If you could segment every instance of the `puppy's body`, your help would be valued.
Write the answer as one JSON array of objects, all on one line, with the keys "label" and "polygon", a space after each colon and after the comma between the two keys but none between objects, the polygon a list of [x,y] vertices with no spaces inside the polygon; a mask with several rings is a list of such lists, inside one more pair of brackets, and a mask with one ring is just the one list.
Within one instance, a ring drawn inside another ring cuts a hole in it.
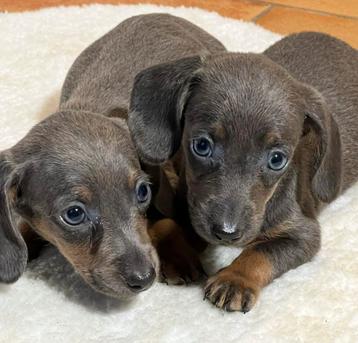
[{"label": "puppy's body", "polygon": [[[304,33],[290,36],[275,44],[262,54],[221,53],[202,60],[195,57],[153,67],[143,71],[136,78],[133,89],[129,119],[131,133],[140,155],[155,164],[173,158],[178,159],[183,196],[180,198],[188,208],[192,224],[197,233],[211,244],[232,244],[246,248],[237,259],[208,280],[205,290],[206,298],[222,309],[248,311],[253,307],[261,288],[283,273],[312,259],[320,248],[320,228],[316,218],[321,208],[334,199],[358,178],[357,142],[358,138],[358,60],[357,51],[337,39],[318,33]],[[179,84],[170,83],[170,91],[159,87],[155,97],[147,98],[147,89],[178,78],[185,81]],[[154,137],[151,130],[144,134],[142,127],[153,127],[157,122],[161,132]],[[162,134],[171,137],[171,145],[159,144]],[[172,121],[181,125],[171,125]]]},{"label": "puppy's body", "polygon": [[130,99],[130,94],[135,76],[142,70],[154,65],[193,55],[207,55],[225,51],[223,45],[217,40],[198,27],[183,19],[165,14],[152,14],[148,15],[133,17],[125,21],[87,48],[75,62],[63,87],[61,99],[61,108],[81,109],[110,116],[118,116],[126,118]]},{"label": "puppy's body", "polygon": [[27,237],[30,229],[57,247],[72,265],[93,288],[109,295],[119,297],[129,297],[151,285],[158,267],[157,255],[151,243],[147,230],[145,213],[150,201],[150,195],[148,175],[143,172],[132,143],[126,121],[129,96],[134,75],[144,67],[192,54],[199,54],[224,50],[223,46],[211,36],[184,20],[168,15],[155,14],[135,17],[126,20],[83,52],[77,59],[68,74],[63,87],[59,112],[53,114],[37,125],[17,144],[0,155],[0,282],[14,282],[25,269],[27,257],[27,248],[18,230],[22,228]]}]

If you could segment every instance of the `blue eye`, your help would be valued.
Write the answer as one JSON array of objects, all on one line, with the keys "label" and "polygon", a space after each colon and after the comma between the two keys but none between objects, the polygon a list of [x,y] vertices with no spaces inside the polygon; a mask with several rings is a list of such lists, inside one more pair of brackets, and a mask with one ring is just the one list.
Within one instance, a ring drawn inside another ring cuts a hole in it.
[{"label": "blue eye", "polygon": [[210,157],[212,153],[212,144],[210,140],[208,138],[204,137],[199,137],[201,138],[197,138],[193,139],[192,144],[192,151],[197,155],[201,157]]},{"label": "blue eye", "polygon": [[151,197],[151,192],[150,188],[148,184],[144,182],[140,182],[137,186],[136,191],[136,196],[139,203],[145,203],[149,201]]},{"label": "blue eye", "polygon": [[87,217],[85,212],[83,208],[80,206],[71,206],[66,210],[62,216],[62,219],[69,225],[74,226],[79,225],[85,221]]},{"label": "blue eye", "polygon": [[268,161],[268,167],[273,170],[276,171],[282,170],[286,165],[288,160],[286,155],[283,152],[279,151],[273,151],[269,154]]}]

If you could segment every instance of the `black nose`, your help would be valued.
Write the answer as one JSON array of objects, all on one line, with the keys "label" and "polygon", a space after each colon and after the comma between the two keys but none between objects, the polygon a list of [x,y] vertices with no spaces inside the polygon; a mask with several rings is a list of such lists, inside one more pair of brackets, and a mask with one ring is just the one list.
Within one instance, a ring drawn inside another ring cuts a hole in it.
[{"label": "black nose", "polygon": [[242,233],[238,230],[237,225],[230,225],[225,223],[221,225],[213,225],[211,229],[212,235],[216,237],[218,240],[229,241],[233,241],[239,239]]},{"label": "black nose", "polygon": [[126,281],[129,288],[133,291],[138,293],[147,289],[151,286],[154,280],[156,275],[155,271],[153,267],[151,267],[151,268],[145,271],[134,271],[129,275],[126,277]]}]

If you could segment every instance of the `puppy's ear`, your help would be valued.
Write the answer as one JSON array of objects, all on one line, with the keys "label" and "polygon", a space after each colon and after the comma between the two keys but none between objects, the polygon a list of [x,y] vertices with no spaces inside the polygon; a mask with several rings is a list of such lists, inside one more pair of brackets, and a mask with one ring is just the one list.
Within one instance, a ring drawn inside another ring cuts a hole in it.
[{"label": "puppy's ear", "polygon": [[7,160],[0,155],[0,282],[9,283],[15,282],[25,270],[27,262],[27,247],[20,233],[15,225],[13,206],[19,191],[18,186],[20,178],[19,174],[15,172]]},{"label": "puppy's ear", "polygon": [[305,116],[305,120],[304,125],[314,132],[316,137],[315,141],[316,145],[314,148],[314,163],[311,187],[314,195],[320,200],[324,202],[329,202],[339,195],[341,187],[342,161],[341,142],[339,130],[336,121],[330,112],[324,99],[320,93],[313,88],[304,86]]},{"label": "puppy's ear", "polygon": [[144,70],[137,75],[135,79],[131,97],[130,109],[128,123],[131,134],[140,156],[147,162],[153,164],[158,164],[167,160],[176,152],[180,145],[182,130],[182,113],[189,94],[190,82],[194,72],[201,66],[201,58],[198,56],[194,56],[167,63],[154,66]]}]

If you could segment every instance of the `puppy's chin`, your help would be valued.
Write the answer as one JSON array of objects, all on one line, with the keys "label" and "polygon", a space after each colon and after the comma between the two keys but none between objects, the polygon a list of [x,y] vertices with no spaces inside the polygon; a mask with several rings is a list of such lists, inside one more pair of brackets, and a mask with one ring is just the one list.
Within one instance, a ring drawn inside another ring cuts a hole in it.
[{"label": "puppy's chin", "polygon": [[209,228],[209,225],[203,225],[200,223],[195,223],[193,220],[193,227],[196,233],[205,241],[210,244],[215,245],[223,245],[223,242],[219,240],[214,236],[207,230],[204,228]]},{"label": "puppy's chin", "polygon": [[90,285],[94,290],[103,294],[109,297],[114,298],[120,300],[130,300],[139,294],[132,291],[124,285],[121,286],[123,287],[116,287],[116,289],[111,288],[111,287],[104,284],[100,285],[96,285],[90,284]]},{"label": "puppy's chin", "polygon": [[213,245],[228,246],[234,246],[239,248],[243,247],[247,244],[247,240],[243,239],[240,239],[232,241],[221,240],[212,235],[199,233],[199,231],[196,232],[207,242]]},{"label": "puppy's chin", "polygon": [[138,293],[134,292],[127,287],[122,280],[117,280],[117,283],[112,280],[109,284],[104,280],[102,276],[97,275],[94,273],[88,274],[87,272],[84,276],[81,272],[81,275],[85,282],[94,290],[109,297],[114,298],[120,300],[130,300],[134,298]]}]

